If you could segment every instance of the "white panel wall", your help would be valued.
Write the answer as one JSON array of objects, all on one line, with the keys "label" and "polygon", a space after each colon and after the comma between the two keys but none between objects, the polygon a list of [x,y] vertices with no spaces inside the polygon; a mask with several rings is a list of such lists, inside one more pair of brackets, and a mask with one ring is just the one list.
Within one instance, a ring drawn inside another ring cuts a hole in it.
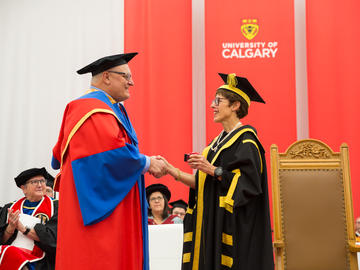
[{"label": "white panel wall", "polygon": [[56,142],[63,111],[67,102],[79,96],[88,88],[90,75],[77,75],[76,70],[96,59],[103,56],[123,52],[124,23],[123,0],[0,0],[0,94],[0,205],[18,198],[22,195],[20,190],[15,185],[13,178],[23,170],[33,167],[45,167],[50,170],[51,152],[52,148]]}]

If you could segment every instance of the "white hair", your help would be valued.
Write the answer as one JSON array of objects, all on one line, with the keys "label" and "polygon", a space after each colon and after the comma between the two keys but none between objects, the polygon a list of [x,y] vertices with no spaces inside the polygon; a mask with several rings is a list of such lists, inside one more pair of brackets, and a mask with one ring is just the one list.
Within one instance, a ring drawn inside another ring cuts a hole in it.
[{"label": "white hair", "polygon": [[91,84],[95,84],[99,82],[102,76],[102,73],[100,73],[92,77],[91,82]]}]

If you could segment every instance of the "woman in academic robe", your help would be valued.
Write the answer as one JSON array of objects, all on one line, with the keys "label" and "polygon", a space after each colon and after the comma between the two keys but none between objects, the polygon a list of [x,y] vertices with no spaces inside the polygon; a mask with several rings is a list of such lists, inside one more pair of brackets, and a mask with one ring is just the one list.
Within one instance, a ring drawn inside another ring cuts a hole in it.
[{"label": "woman in academic robe", "polygon": [[167,162],[167,170],[174,178],[190,187],[189,205],[184,221],[184,237],[182,269],[215,270],[221,269],[254,270],[267,270],[274,269],[269,209],[267,177],[266,169],[265,152],[258,138],[256,130],[251,125],[245,125],[239,120],[247,115],[251,101],[265,103],[258,93],[246,78],[239,77],[234,74],[219,74],[224,82],[217,90],[211,105],[213,112],[214,122],[222,125],[223,130],[200,154],[192,153],[187,161],[191,168],[197,170],[195,175],[185,173]]},{"label": "woman in academic robe", "polygon": [[178,216],[170,214],[170,209],[168,205],[171,195],[171,193],[167,186],[160,184],[151,184],[146,189],[146,196],[149,204],[148,215],[148,224],[150,225],[171,224],[175,224],[182,223],[182,220]]}]

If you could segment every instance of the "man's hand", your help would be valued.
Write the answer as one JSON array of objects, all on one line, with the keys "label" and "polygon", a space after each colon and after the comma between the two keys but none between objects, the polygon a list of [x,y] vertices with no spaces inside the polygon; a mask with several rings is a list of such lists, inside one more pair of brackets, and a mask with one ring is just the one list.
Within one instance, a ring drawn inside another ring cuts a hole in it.
[{"label": "man's hand", "polygon": [[164,166],[166,173],[164,174],[170,174],[171,176],[176,177],[177,173],[178,173],[176,168],[165,159],[164,157],[160,156],[156,156],[156,159],[161,160],[164,162]]},{"label": "man's hand", "polygon": [[150,156],[150,164],[148,172],[152,175],[157,178],[159,178],[165,175],[166,173],[166,168],[165,163],[163,160],[159,159],[156,157],[152,156],[151,158]]}]

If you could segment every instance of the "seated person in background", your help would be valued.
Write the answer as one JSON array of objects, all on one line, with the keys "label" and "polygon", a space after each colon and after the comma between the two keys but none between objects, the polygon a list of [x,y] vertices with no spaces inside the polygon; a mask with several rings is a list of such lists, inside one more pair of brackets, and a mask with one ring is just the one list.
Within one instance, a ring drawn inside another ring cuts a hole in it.
[{"label": "seated person in background", "polygon": [[146,194],[147,200],[149,204],[148,215],[148,225],[171,224],[181,224],[182,220],[178,217],[174,215],[169,215],[169,209],[168,202],[170,199],[171,193],[166,185],[160,184],[156,184],[150,185],[146,188]]},{"label": "seated person in background", "polygon": [[15,179],[16,185],[21,188],[25,196],[17,201],[5,205],[0,212],[0,269],[14,270],[23,269],[38,270],[55,269],[55,260],[56,250],[58,201],[52,200],[49,196],[45,195],[47,172],[45,168],[33,168],[20,173]]},{"label": "seated person in background", "polygon": [[170,203],[168,203],[172,206],[171,213],[172,215],[176,215],[177,216],[183,220],[185,220],[184,219],[187,209],[188,204],[184,201],[180,199],[181,200],[174,201]]},{"label": "seated person in background", "polygon": [[46,183],[45,195],[46,195],[52,198],[52,199],[56,199],[56,194],[53,188],[54,188],[54,177],[50,174],[48,172],[48,174],[46,178],[47,182]]},{"label": "seated person in background", "polygon": [[358,242],[360,242],[360,218],[359,216],[356,220],[355,224],[355,228],[356,240]]}]

